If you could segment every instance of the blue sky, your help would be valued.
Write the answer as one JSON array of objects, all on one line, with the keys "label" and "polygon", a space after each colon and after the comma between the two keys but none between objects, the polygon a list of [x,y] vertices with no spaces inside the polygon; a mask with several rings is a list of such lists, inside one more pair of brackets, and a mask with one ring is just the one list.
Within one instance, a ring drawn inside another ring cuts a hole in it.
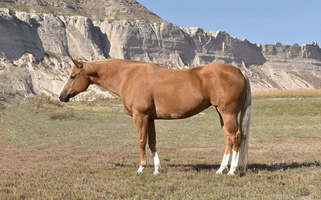
[{"label": "blue sky", "polygon": [[311,42],[317,42],[321,47],[321,0],[267,0],[263,1],[259,0],[219,0],[162,0],[136,0],[140,3],[167,21],[183,27],[199,27],[211,31],[226,31],[233,37],[241,39],[248,39],[250,42],[260,44],[273,44],[277,42],[284,44],[292,44],[296,43],[300,45]]}]

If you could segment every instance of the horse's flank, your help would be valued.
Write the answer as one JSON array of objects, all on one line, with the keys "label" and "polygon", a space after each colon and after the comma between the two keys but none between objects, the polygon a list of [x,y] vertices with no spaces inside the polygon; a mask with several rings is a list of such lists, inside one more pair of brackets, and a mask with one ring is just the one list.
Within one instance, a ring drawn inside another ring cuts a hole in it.
[{"label": "horse's flank", "polygon": [[[240,97],[239,93],[245,91],[239,91],[239,87],[246,88],[244,78],[241,72],[236,68],[232,66],[220,63],[213,63],[203,66],[179,70],[168,69],[155,64],[123,60],[107,60],[82,63],[88,74],[95,71],[95,76],[92,76],[91,81],[103,87],[121,97],[123,101],[125,112],[132,116],[133,109],[137,109],[138,113],[143,113],[154,119],[176,119],[190,117],[202,111],[212,105],[219,107],[229,103],[229,101],[233,101],[235,97]],[[224,107],[221,111],[228,112]],[[237,89],[232,87],[237,85]]]}]

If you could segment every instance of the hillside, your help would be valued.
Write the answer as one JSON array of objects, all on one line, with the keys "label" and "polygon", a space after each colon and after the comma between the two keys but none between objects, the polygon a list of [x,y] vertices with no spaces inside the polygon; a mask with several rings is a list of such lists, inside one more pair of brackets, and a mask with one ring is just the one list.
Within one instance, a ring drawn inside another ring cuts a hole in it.
[{"label": "hillside", "polygon": [[[201,65],[216,61],[230,63],[239,67],[248,74],[251,80],[253,90],[321,88],[321,50],[317,43],[312,43],[302,45],[262,44],[254,44],[246,40],[239,40],[222,31],[207,31],[197,27],[183,28],[163,20],[134,0],[89,0],[63,0],[59,1],[49,0],[0,0],[0,89],[1,99],[5,99],[9,96],[25,96],[44,93],[48,95],[56,96],[70,71],[72,65],[69,56],[88,61],[110,58],[128,59],[158,63],[171,68],[183,68]],[[113,96],[97,87],[92,87],[87,93],[79,97],[89,99],[108,97]]]},{"label": "hillside", "polygon": [[165,21],[154,13],[150,11],[136,1],[134,0],[27,0],[0,0],[0,7],[4,7],[13,10],[17,11],[43,13],[49,13],[58,15],[69,16],[84,16],[89,18],[93,20],[120,20],[124,19],[129,20],[144,20],[150,22],[161,22]]}]

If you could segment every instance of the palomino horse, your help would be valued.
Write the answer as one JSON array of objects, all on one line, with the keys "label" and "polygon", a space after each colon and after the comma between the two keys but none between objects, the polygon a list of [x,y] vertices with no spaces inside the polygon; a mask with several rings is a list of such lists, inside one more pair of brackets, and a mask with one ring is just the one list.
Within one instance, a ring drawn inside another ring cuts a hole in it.
[{"label": "palomino horse", "polygon": [[60,101],[67,102],[71,98],[86,90],[90,84],[96,84],[118,95],[122,99],[124,106],[124,110],[128,115],[132,116],[139,135],[140,159],[140,164],[138,172],[142,172],[146,165],[146,153],[145,148],[147,141],[151,150],[154,162],[154,174],[159,174],[160,162],[156,149],[156,136],[154,119],[180,119],[189,117],[194,115],[213,105],[219,114],[220,119],[226,142],[225,152],[220,167],[216,173],[221,175],[228,167],[231,153],[232,155],[231,166],[228,174],[233,175],[238,167],[246,171],[247,164],[247,158],[249,127],[251,112],[251,93],[249,81],[241,72],[239,69],[230,65],[219,63],[213,63],[203,66],[179,70],[168,69],[155,64],[124,60],[110,60],[87,62],[80,62],[73,59],[74,66],[70,76],[63,88],[59,97]]}]

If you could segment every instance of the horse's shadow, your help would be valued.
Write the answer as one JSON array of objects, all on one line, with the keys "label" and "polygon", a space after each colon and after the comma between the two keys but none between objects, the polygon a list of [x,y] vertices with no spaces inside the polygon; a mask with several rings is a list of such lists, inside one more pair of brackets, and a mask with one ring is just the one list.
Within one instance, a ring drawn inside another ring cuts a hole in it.
[{"label": "horse's shadow", "polygon": [[[315,166],[319,167],[321,166],[321,162],[319,161],[315,161],[313,162],[305,162],[301,163],[295,162],[280,163],[270,164],[262,164],[250,163],[248,166],[248,171],[255,173],[257,173],[260,171],[267,171],[272,172],[280,170],[285,170],[301,168],[306,167],[311,167]],[[182,168],[186,170],[194,170],[198,172],[203,171],[217,170],[220,166],[220,165],[199,164],[168,164],[167,167],[174,168]]]},{"label": "horse's shadow", "polygon": [[319,161],[315,161],[311,162],[301,162],[303,163],[293,162],[280,163],[270,164],[250,164],[248,165],[248,169],[254,172],[261,171],[267,171],[272,172],[280,170],[284,170],[295,169],[300,168],[317,166],[317,167],[321,166],[321,162]]},{"label": "horse's shadow", "polygon": [[[248,166],[248,172],[253,173],[257,173],[261,171],[275,172],[276,171],[281,170],[285,171],[291,169],[295,169],[307,167],[320,167],[321,165],[321,161],[314,161],[312,162],[301,162],[303,163],[293,162],[280,163],[270,164],[264,164],[250,163]],[[162,166],[166,169],[175,168],[174,170],[183,171],[194,171],[198,172],[207,171],[213,171],[217,170],[220,166],[221,165],[213,164],[214,165],[208,164],[171,164],[167,163]],[[113,164],[117,167],[130,167],[128,168],[136,167],[136,165],[128,165],[121,163],[115,163]],[[240,171],[239,175],[241,176],[245,175],[245,173]],[[153,168],[153,165],[149,165],[146,167],[150,168]]]}]

